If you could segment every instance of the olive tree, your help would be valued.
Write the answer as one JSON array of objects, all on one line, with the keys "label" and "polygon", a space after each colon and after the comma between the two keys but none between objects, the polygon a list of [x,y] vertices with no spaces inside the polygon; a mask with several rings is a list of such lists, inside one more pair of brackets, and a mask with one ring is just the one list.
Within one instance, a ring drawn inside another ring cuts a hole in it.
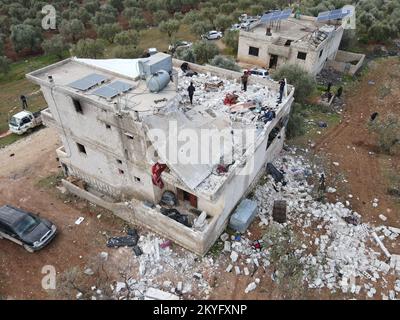
[{"label": "olive tree", "polygon": [[121,28],[119,24],[115,23],[113,24],[106,24],[97,27],[97,34],[99,38],[106,40],[111,43],[113,43],[116,36],[121,30]]},{"label": "olive tree", "polygon": [[103,57],[106,45],[106,43],[102,40],[84,39],[80,39],[77,44],[72,47],[71,51],[73,55],[84,58],[92,58],[94,59]]},{"label": "olive tree", "polygon": [[159,26],[160,30],[165,33],[167,33],[170,43],[171,41],[171,40],[175,34],[179,31],[180,26],[180,22],[179,21],[174,19],[169,19],[171,20],[161,22]]},{"label": "olive tree", "polygon": [[64,58],[63,57],[65,52],[69,49],[69,45],[61,35],[56,35],[49,39],[44,41],[42,45],[42,47],[46,54],[51,54],[55,55],[60,59]]},{"label": "olive tree", "polygon": [[14,47],[15,51],[20,51],[24,49],[29,49],[27,50],[33,51],[38,50],[42,41],[42,37],[41,33],[37,29],[30,25],[18,24],[20,25],[13,25],[11,28],[11,36],[10,38]]}]

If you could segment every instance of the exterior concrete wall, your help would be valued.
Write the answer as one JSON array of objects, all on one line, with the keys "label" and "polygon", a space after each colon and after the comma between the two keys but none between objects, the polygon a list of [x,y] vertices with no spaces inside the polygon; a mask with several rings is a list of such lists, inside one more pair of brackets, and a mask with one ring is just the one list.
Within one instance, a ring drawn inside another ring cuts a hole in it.
[{"label": "exterior concrete wall", "polygon": [[345,73],[352,75],[356,74],[358,70],[362,67],[366,56],[364,54],[360,54],[339,50],[334,60],[329,60],[326,66],[334,69],[337,71]]},{"label": "exterior concrete wall", "polygon": [[[300,66],[313,75],[317,75],[323,68],[327,60],[335,59],[336,54],[339,48],[344,31],[342,27],[338,27],[335,31],[333,31],[328,39],[323,42],[316,48],[311,45],[306,43],[306,39],[300,43],[293,42],[290,47],[275,43],[280,42],[278,38],[241,30],[239,35],[238,60],[247,63],[257,65],[263,68],[269,68],[270,62],[270,54],[278,55],[277,68],[285,64],[295,64]],[[259,55],[255,56],[249,55],[249,46],[259,48]],[[307,53],[306,60],[298,59],[298,52],[303,52]]]}]

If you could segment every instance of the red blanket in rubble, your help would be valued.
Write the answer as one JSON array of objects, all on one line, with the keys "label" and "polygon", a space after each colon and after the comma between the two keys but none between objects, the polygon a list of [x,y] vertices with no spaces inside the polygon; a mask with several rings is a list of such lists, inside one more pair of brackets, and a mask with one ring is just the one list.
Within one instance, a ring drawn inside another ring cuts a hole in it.
[{"label": "red blanket in rubble", "polygon": [[161,175],[163,171],[167,168],[167,165],[163,164],[156,163],[156,164],[152,166],[152,180],[153,184],[161,189],[165,188],[164,187],[164,184],[161,178]]}]

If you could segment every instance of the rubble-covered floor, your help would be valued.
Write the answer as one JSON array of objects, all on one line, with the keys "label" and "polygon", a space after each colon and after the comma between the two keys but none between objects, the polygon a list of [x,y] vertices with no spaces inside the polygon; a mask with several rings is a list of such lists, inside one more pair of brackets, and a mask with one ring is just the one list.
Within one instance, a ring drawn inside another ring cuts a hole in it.
[{"label": "rubble-covered floor", "polygon": [[[148,288],[155,288],[185,299],[204,299],[219,297],[221,288],[231,287],[235,290],[242,290],[234,297],[247,298],[271,298],[268,292],[283,290],[279,285],[282,269],[276,263],[273,250],[277,243],[272,243],[270,239],[280,239],[280,232],[289,229],[293,231],[298,243],[291,255],[301,263],[301,291],[309,297],[336,297],[362,299],[370,298],[379,299],[396,299],[400,293],[400,261],[395,253],[399,253],[398,238],[400,232],[398,228],[380,225],[374,225],[362,222],[362,213],[357,214],[340,202],[324,204],[314,200],[316,195],[314,186],[307,183],[310,177],[319,175],[321,169],[312,165],[302,156],[293,150],[283,152],[275,162],[276,167],[285,171],[286,186],[276,184],[270,176],[264,178],[254,191],[253,196],[259,205],[259,215],[248,233],[238,238],[233,235],[224,234],[208,255],[202,259],[179,247],[171,246],[166,240],[145,232],[138,242],[144,254],[136,258],[129,247],[112,250],[105,265],[109,265],[110,270],[123,271],[124,281],[115,274],[114,291],[114,298],[126,299],[129,291],[129,299],[147,299],[146,294]],[[274,200],[287,200],[289,213],[287,223],[281,224],[272,221],[271,213]],[[388,258],[373,238],[374,231],[392,255],[392,259]],[[302,296],[293,296],[288,292],[279,292],[278,297],[302,298]],[[278,238],[262,237],[272,231],[278,234]],[[254,240],[260,240],[261,250],[254,247]],[[344,218],[353,216],[352,224],[347,223]],[[246,286],[236,287],[238,279]]]}]

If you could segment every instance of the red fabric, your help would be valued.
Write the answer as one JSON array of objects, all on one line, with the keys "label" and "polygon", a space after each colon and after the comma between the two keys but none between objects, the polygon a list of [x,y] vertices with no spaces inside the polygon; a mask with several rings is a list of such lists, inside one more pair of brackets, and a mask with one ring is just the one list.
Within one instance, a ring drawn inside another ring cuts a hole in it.
[{"label": "red fabric", "polygon": [[225,98],[224,101],[224,105],[232,105],[237,103],[238,96],[237,95],[232,93],[228,93]]},{"label": "red fabric", "polygon": [[163,172],[168,167],[164,164],[162,164],[156,163],[156,164],[152,166],[152,180],[153,184],[162,189],[164,188],[164,184],[161,178],[162,171]]}]

